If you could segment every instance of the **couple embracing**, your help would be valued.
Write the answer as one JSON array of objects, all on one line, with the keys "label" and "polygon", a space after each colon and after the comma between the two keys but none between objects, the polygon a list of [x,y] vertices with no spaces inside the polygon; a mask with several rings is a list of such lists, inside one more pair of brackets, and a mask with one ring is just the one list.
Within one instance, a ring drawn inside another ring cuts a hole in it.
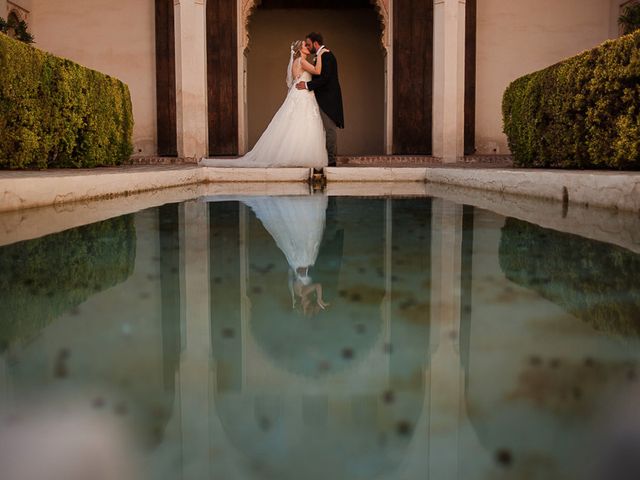
[{"label": "couple embracing", "polygon": [[[287,85],[289,89],[286,99],[253,149],[242,158],[235,160],[209,160],[204,163],[209,166],[250,167],[300,167],[319,168],[336,165],[337,141],[337,128],[344,128],[344,119],[342,97],[338,76],[338,67],[336,57],[324,44],[322,35],[318,33],[310,33],[304,41],[298,40],[291,45],[290,60],[287,72]],[[311,55],[315,55],[315,62],[308,61]]]}]

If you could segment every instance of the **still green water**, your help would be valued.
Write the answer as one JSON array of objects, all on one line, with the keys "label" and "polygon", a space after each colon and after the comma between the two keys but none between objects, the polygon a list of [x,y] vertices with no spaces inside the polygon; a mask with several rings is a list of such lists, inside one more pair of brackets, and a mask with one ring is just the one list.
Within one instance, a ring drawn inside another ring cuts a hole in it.
[{"label": "still green water", "polygon": [[637,398],[640,351],[640,256],[626,249],[475,208],[432,199],[282,198],[212,199],[165,206],[0,248],[0,400],[8,412],[25,404],[54,406],[73,397],[73,404],[124,423],[138,450],[141,478],[288,479],[560,479],[617,478],[610,473],[617,464],[617,416],[629,417],[618,401]]}]

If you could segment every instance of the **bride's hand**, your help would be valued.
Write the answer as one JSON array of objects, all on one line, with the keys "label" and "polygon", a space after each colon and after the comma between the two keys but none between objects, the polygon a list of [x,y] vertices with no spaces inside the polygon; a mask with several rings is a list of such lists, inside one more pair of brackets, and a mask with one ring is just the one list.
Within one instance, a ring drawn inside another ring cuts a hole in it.
[{"label": "bride's hand", "polygon": [[330,306],[330,304],[323,301],[321,298],[317,300],[317,302],[318,306],[324,310],[328,307]]}]

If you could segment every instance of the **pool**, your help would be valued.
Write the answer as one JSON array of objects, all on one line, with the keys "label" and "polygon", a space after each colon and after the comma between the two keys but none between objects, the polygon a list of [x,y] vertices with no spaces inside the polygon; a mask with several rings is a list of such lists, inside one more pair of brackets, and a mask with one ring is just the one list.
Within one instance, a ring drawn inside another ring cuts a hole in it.
[{"label": "pool", "polygon": [[[214,196],[156,207],[0,247],[0,399],[4,419],[0,431],[0,467],[21,463],[19,453],[2,463],[2,450],[26,430],[33,432],[43,423],[73,430],[108,431],[113,443],[106,447],[91,435],[65,436],[46,428],[36,444],[45,450],[70,439],[70,451],[59,448],[65,465],[83,461],[81,445],[95,444],[107,456],[93,465],[119,464],[117,478],[316,479],[561,479],[618,478],[615,468],[629,468],[619,442],[637,441],[640,419],[632,406],[640,397],[640,243],[634,234],[565,231],[461,202],[422,196],[370,198],[313,196]],[[554,216],[558,208],[551,204],[535,212],[541,218]],[[605,213],[605,222],[616,223],[616,213]],[[23,462],[35,463],[33,449]]]}]

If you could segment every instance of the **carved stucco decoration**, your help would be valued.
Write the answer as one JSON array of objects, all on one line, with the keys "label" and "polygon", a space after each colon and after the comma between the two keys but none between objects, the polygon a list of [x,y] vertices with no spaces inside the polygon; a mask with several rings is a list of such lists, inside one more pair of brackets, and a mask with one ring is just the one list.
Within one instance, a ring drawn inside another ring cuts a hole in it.
[{"label": "carved stucco decoration", "polygon": [[383,48],[388,54],[391,48],[390,25],[390,13],[389,2],[392,0],[369,0],[375,7],[379,15],[382,26],[382,35],[381,40]]},{"label": "carved stucco decoration", "polygon": [[[7,3],[7,11],[6,18],[9,14],[14,13],[17,17],[19,21],[29,21],[29,11],[16,3],[9,1]],[[0,11],[0,17],[5,17],[5,15]]]},{"label": "carved stucco decoration", "polygon": [[[241,43],[242,51],[246,53],[250,44],[249,25],[250,18],[256,7],[260,5],[262,0],[241,0],[240,25],[240,30],[238,33],[238,37]],[[382,39],[381,37],[382,46],[388,54],[391,46],[391,41],[389,33],[390,12],[389,7],[390,0],[370,0],[371,4],[375,7],[380,17],[382,28]]]}]

